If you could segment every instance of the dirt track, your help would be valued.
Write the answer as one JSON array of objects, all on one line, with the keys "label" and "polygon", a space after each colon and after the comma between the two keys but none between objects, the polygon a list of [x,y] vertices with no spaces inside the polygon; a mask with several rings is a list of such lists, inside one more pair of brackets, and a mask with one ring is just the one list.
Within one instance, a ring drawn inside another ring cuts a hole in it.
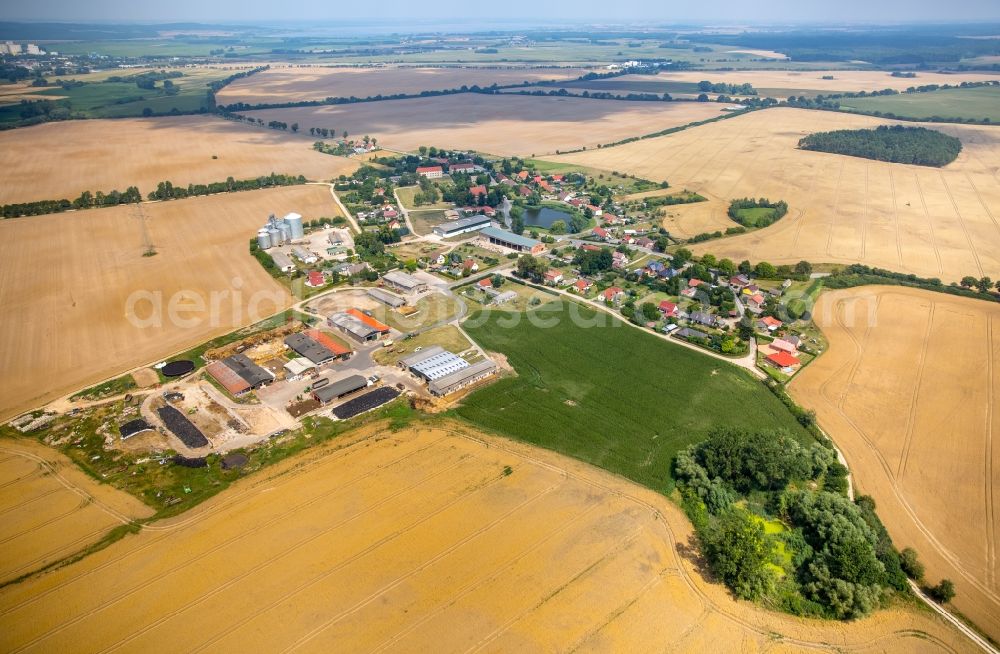
[{"label": "dirt track", "polygon": [[856,623],[830,623],[792,619],[731,600],[721,588],[701,580],[684,545],[690,536],[687,520],[665,498],[573,461],[501,440],[425,428],[391,433],[375,431],[342,438],[326,448],[297,457],[265,477],[250,479],[188,514],[131,537],[72,566],[0,591],[0,645],[9,652],[67,650],[110,651],[551,651],[555,649],[590,651],[795,651],[807,648],[830,651],[972,651],[963,639],[931,613],[893,609]]},{"label": "dirt track", "polygon": [[128,494],[97,483],[82,472],[68,459],[54,450],[27,439],[19,440],[3,439],[0,443],[0,541],[4,554],[0,559],[0,582],[6,582],[31,572],[79,551],[97,540],[114,527],[152,515],[152,510]]},{"label": "dirt track", "polygon": [[65,198],[72,200],[85,191],[122,191],[135,184],[145,196],[160,182],[170,180],[175,186],[224,181],[231,176],[239,180],[274,173],[303,175],[312,180],[328,180],[341,174],[349,174],[358,167],[356,161],[319,153],[311,149],[313,139],[264,128],[255,128],[214,117],[184,116],[147,119],[87,120],[52,123],[0,132],[0,204]]},{"label": "dirt track", "polygon": [[[0,317],[0,367],[5,377],[5,390],[0,396],[0,420],[61,395],[253,322],[251,312],[265,317],[289,305],[290,297],[249,254],[247,244],[270,213],[300,212],[306,219],[338,215],[328,189],[323,186],[299,186],[219,195],[143,205],[150,237],[158,254],[145,258],[141,228],[131,206],[0,221],[0,305],[6,309]],[[135,327],[126,314],[131,294],[142,293],[132,309],[140,324]],[[177,321],[171,319],[170,299],[175,299]],[[159,306],[161,319],[156,321],[153,306]],[[187,300],[179,292],[193,292]]]},{"label": "dirt track", "polygon": [[1000,397],[1000,335],[1000,305],[923,291],[890,287],[865,287],[823,293],[814,316],[831,343],[827,352],[799,374],[789,388],[796,400],[817,412],[820,424],[830,433],[850,463],[859,492],[874,496],[881,516],[898,547],[914,546],[927,566],[929,581],[951,578],[958,588],[955,606],[995,639],[1000,638],[1000,587],[998,581],[997,539],[1000,529],[996,508],[1000,501],[1000,446],[1000,422],[993,417]]},{"label": "dirt track", "polygon": [[376,137],[383,147],[396,150],[414,150],[421,145],[468,149],[499,155],[520,155],[541,154],[610,142],[718,116],[722,107],[714,103],[671,103],[474,94],[470,93],[425,98],[345,105],[252,111],[245,114],[265,121],[276,120],[299,123],[306,132],[312,126],[347,130],[352,137],[366,134]]},{"label": "dirt track", "polygon": [[730,199],[747,196],[787,200],[790,214],[774,225],[748,234],[699,244],[691,249],[740,260],[792,263],[805,259],[814,262],[861,263],[955,282],[965,275],[1000,277],[1000,130],[987,126],[937,125],[933,127],[961,138],[965,147],[958,160],[943,169],[884,163],[859,158],[797,150],[798,139],[811,132],[874,126],[892,121],[824,112],[780,108],[760,111],[669,135],[616,147],[562,156],[555,159],[629,173],[658,181],[666,179],[676,188],[689,188],[711,198],[721,210],[700,229],[692,221],[684,231],[715,231]]}]

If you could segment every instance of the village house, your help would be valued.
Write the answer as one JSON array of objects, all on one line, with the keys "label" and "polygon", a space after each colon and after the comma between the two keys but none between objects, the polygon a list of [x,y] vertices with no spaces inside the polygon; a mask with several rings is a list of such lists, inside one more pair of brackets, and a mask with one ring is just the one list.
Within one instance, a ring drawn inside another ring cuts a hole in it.
[{"label": "village house", "polygon": [[799,366],[801,362],[798,358],[784,351],[779,351],[767,355],[766,360],[776,367],[782,370],[791,370]]},{"label": "village house", "polygon": [[781,321],[769,316],[766,316],[757,321],[758,328],[771,332],[775,331],[781,327],[783,323]]},{"label": "village house", "polygon": [[593,286],[593,282],[589,280],[585,279],[579,279],[572,285],[576,292],[582,295],[585,294],[591,290]]},{"label": "village house", "polygon": [[489,288],[493,288],[492,281],[490,277],[485,277],[477,282],[476,286],[481,290],[484,290]]},{"label": "village house", "polygon": [[437,166],[424,166],[416,168],[416,173],[428,179],[435,179],[443,177],[443,167],[439,165]]},{"label": "village house", "polygon": [[595,227],[591,230],[594,237],[607,241],[611,234],[605,229],[601,227]]},{"label": "village house", "polygon": [[488,191],[485,185],[477,185],[470,188],[469,192],[474,198],[478,198],[479,196],[483,196],[487,195]]},{"label": "village house", "polygon": [[635,245],[638,247],[649,249],[653,248],[654,244],[653,240],[647,237],[642,237],[635,240]]},{"label": "village house", "polygon": [[625,267],[629,262],[629,258],[625,253],[616,251],[612,255],[612,263],[613,267],[617,269],[621,269]]},{"label": "village house", "polygon": [[672,302],[664,300],[659,305],[659,309],[665,318],[678,317],[678,305]]},{"label": "village house", "polygon": [[476,273],[479,269],[479,265],[474,259],[470,258],[466,258],[463,262],[463,270],[467,270],[471,273]]},{"label": "village house", "polygon": [[564,278],[562,273],[558,270],[552,269],[545,272],[544,277],[546,283],[552,285],[557,285],[562,283]]},{"label": "village house", "polygon": [[770,343],[770,347],[775,350],[782,351],[792,354],[798,351],[797,345],[785,339],[779,338]]},{"label": "village house", "polygon": [[606,302],[617,304],[621,302],[625,295],[624,290],[621,288],[616,286],[612,286],[601,292],[600,297]]},{"label": "village house", "polygon": [[764,296],[758,293],[758,294],[753,295],[747,299],[747,305],[750,310],[756,313],[762,311],[765,305],[765,300]]}]

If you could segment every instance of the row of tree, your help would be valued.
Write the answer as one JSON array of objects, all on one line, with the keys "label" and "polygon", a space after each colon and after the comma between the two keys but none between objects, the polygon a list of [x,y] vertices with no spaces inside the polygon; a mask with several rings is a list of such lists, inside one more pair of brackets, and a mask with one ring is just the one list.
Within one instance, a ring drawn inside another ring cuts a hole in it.
[{"label": "row of tree", "polygon": [[307,179],[301,175],[296,176],[271,173],[270,175],[242,180],[237,180],[230,176],[226,181],[206,184],[190,184],[186,187],[174,186],[169,180],[158,183],[156,190],[151,192],[147,196],[149,200],[166,200],[208,195],[229,192],[253,190],[266,188],[304,184]]},{"label": "row of tree", "polygon": [[65,199],[57,200],[46,200],[24,203],[7,204],[0,206],[0,214],[4,218],[8,218],[64,212],[63,211],[115,206],[122,204],[138,203],[142,201],[142,195],[136,186],[130,186],[123,192],[115,190],[108,192],[98,191],[94,193],[86,191],[73,201]]}]

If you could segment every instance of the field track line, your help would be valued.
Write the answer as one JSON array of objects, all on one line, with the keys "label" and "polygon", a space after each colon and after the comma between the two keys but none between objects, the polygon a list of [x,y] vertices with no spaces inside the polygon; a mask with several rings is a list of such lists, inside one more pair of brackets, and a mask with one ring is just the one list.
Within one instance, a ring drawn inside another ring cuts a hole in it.
[{"label": "field track line", "polygon": [[510,618],[484,637],[476,644],[466,650],[466,654],[472,654],[481,650],[494,641],[527,616],[541,608],[568,588],[580,581],[589,577],[615,559],[634,544],[645,530],[641,526],[637,526],[632,532],[604,551],[587,565],[575,573],[567,580],[548,592],[538,601]]},{"label": "field track line", "polygon": [[[913,525],[927,540],[933,549],[953,567],[969,584],[982,593],[991,601],[1000,605],[1000,595],[984,584],[973,574],[966,570],[960,559],[949,550],[922,522],[904,495],[892,473],[891,468],[882,453],[858,423],[852,419],[842,407],[843,399],[847,393],[846,385],[840,404],[834,406],[835,410],[863,441],[882,468],[894,497],[909,517]],[[835,315],[847,335],[854,343],[860,359],[863,351],[855,336],[847,329],[839,312]],[[849,361],[842,369],[850,365]],[[827,396],[821,389],[821,395]]]},{"label": "field track line", "polygon": [[17,504],[11,506],[4,509],[0,510],[0,516],[23,508],[49,496],[66,489],[57,486],[30,498],[22,501]]},{"label": "field track line", "polygon": [[[757,148],[757,153],[751,158],[750,162],[745,162],[740,165],[740,175],[728,189],[724,196],[731,199],[734,197],[733,193],[739,184],[744,178],[748,169],[752,168],[755,163],[763,154],[767,147],[778,133],[772,131],[763,145]],[[720,173],[712,180],[713,185],[718,178],[726,170],[720,166]]]},{"label": "field track line", "polygon": [[80,510],[86,508],[90,504],[85,500],[81,500],[79,503],[73,506],[68,510],[61,513],[34,526],[0,539],[0,545],[34,532]]},{"label": "field track line", "polygon": [[868,224],[870,219],[869,214],[869,186],[870,164],[864,163],[864,186],[862,206],[861,235],[861,243],[860,258],[864,259],[867,252],[867,240]]},{"label": "field track line", "polygon": [[927,319],[927,326],[924,332],[924,337],[922,342],[915,372],[916,377],[909,405],[904,440],[896,475],[896,479],[901,482],[906,470],[916,420],[917,404],[924,375],[925,363],[934,322],[936,303],[931,301]]},{"label": "field track line", "polygon": [[4,488],[35,477],[40,476],[43,470],[42,466],[36,466],[32,472],[0,484],[0,489]]},{"label": "field track line", "polygon": [[663,650],[663,654],[673,654],[679,651],[690,651],[690,649],[684,649],[684,642],[697,630],[703,628],[704,621],[708,619],[711,614],[716,612],[712,606],[703,604],[703,609],[695,619],[678,634],[676,639],[672,642]]},{"label": "field track line", "polygon": [[[368,597],[339,613],[280,651],[286,652],[296,649],[311,640],[329,625],[350,614],[372,601],[385,592],[403,583],[406,579],[431,566],[469,542],[503,522],[510,516],[546,496],[566,482],[563,478],[521,502],[504,513],[462,538],[406,574],[400,576]],[[486,484],[461,495],[418,521],[373,544],[364,550],[344,560],[332,568],[291,590],[264,607],[246,616],[239,622],[195,648],[193,652],[203,651],[262,614],[284,603],[308,588],[326,579],[341,569],[418,526],[432,519],[476,493],[505,478],[502,473]]]},{"label": "field track line", "polygon": [[903,263],[902,250],[900,238],[899,221],[897,198],[893,174],[892,172],[893,168],[890,164],[886,164],[890,185],[890,191],[893,209],[894,231],[894,238],[896,247],[898,262],[901,267],[905,267]]},{"label": "field track line", "polygon": [[[177,532],[173,530],[165,530],[160,532],[148,542],[125,553],[120,557],[87,570],[27,599],[21,603],[0,610],[0,617],[29,605],[80,580],[108,569],[119,566],[123,561],[152,547]],[[368,441],[362,439],[325,455],[292,470],[290,474],[282,476],[271,488],[280,487],[295,480],[297,476],[327,458],[339,459],[350,453],[355,446]],[[250,531],[240,533],[223,542],[213,549],[221,549],[274,523],[286,520],[288,516],[318,500],[323,499],[334,491],[327,493],[290,508],[282,515],[260,524]],[[427,449],[446,437],[442,437],[428,445],[358,476],[339,486],[340,489],[349,487],[354,483],[370,476],[376,471],[396,464]],[[275,479],[271,478],[263,478],[251,487],[255,489]],[[243,498],[247,493],[239,493],[238,497]],[[189,520],[184,524],[191,524],[194,520]],[[233,502],[227,502],[223,506],[228,506]],[[202,515],[213,515],[214,511]]]},{"label": "field track line", "polygon": [[[804,219],[805,210],[800,210],[795,218],[795,234],[792,246],[796,251],[798,250],[799,240]],[[817,163],[817,167],[806,190],[806,197],[812,197],[817,181],[822,175],[823,166],[821,162],[826,160],[824,159]]]},{"label": "field track line", "polygon": [[939,274],[943,274],[943,267],[940,252],[934,230],[933,220],[930,216],[919,175],[914,170],[914,178],[927,224],[930,230],[931,242],[936,259]]},{"label": "field track line", "polygon": [[371,650],[371,654],[377,653],[391,647],[404,637],[443,612],[468,595],[481,588],[486,584],[496,581],[505,572],[525,558],[535,552],[556,536],[577,525],[582,519],[601,506],[594,505],[570,519],[556,529],[549,532],[542,538],[536,541],[516,555],[495,568],[487,577],[482,578],[460,587],[456,591],[446,603],[438,606],[435,610],[422,614],[419,620],[407,625],[405,629],[394,634]]},{"label": "field track line", "polygon": [[660,569],[658,574],[650,579],[629,599],[615,608],[600,624],[591,629],[566,649],[567,652],[575,652],[586,642],[596,634],[616,620],[645,596],[650,591],[661,583],[663,579],[669,576],[680,575],[679,571],[671,567]]},{"label": "field track line", "polygon": [[61,475],[50,463],[41,457],[29,452],[13,448],[8,448],[0,445],[0,452],[4,452],[31,460],[37,463],[47,474],[51,474],[53,478],[66,488],[75,493],[118,521],[124,524],[129,524],[133,522],[131,518],[110,507],[74,484]]},{"label": "field track line", "polygon": [[946,191],[952,206],[961,226],[967,242],[976,264],[980,276],[985,274],[983,267],[970,235],[968,228],[955,200],[951,189],[942,171],[938,171],[939,177]]},{"label": "field track line", "polygon": [[[688,173],[687,178],[691,189],[698,192],[704,188],[705,182],[697,182],[696,177],[709,163],[714,161],[718,155],[738,140],[743,143],[742,135],[752,126],[741,124],[740,128],[732,138],[722,144],[711,156],[707,157],[702,156],[702,163],[694,173]],[[691,160],[703,154],[700,150],[691,155],[685,162],[676,168],[685,169]]]},{"label": "field track line", "polygon": [[845,161],[842,160],[838,174],[834,194],[834,205],[830,214],[831,218],[831,222],[828,231],[828,237],[826,247],[826,254],[832,257],[832,242],[835,229],[837,222],[836,218],[840,210],[840,204],[839,200],[841,193],[841,184],[845,165]]},{"label": "field track line", "polygon": [[[460,466],[465,460],[461,459],[453,464],[406,487],[370,505],[365,509],[339,521],[316,533],[306,537],[283,549],[279,554],[272,557],[241,574],[230,578],[181,608],[163,615],[101,651],[106,652],[116,650],[160,625],[201,604],[212,597],[279,561],[287,558],[289,554],[318,539],[326,536],[343,526],[360,518],[373,510],[386,504],[430,481]],[[123,600],[125,595],[117,597],[115,601]],[[192,558],[184,567],[196,560]]]},{"label": "field track line", "polygon": [[982,199],[979,189],[975,184],[971,176],[968,172],[964,172],[965,176],[976,195],[977,199],[988,215],[1000,234],[1000,224],[994,215],[988,204]]},{"label": "field track line", "polygon": [[82,545],[88,543],[97,537],[110,529],[110,525],[106,524],[95,530],[87,533],[69,542],[61,544],[54,550],[46,552],[24,563],[20,566],[7,572],[13,578],[31,572],[43,561],[49,557],[54,557],[56,553],[67,551],[71,554],[77,550],[69,549],[78,545]]},{"label": "field track line", "polygon": [[996,589],[996,570],[997,566],[996,551],[996,535],[995,531],[997,527],[994,505],[993,470],[993,403],[995,399],[994,363],[993,361],[995,353],[994,346],[992,316],[987,315],[986,320],[987,333],[986,337],[987,349],[986,361],[987,375],[987,391],[985,450],[985,475],[984,479],[985,487],[987,547],[987,583]]}]

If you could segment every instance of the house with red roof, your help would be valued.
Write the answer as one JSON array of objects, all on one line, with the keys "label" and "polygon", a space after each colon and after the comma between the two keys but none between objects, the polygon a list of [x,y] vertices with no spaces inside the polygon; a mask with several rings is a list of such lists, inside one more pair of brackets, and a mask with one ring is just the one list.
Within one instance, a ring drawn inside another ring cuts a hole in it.
[{"label": "house with red roof", "polygon": [[800,365],[801,361],[796,357],[784,351],[779,351],[774,353],[767,355],[766,360],[773,365],[781,369],[785,369],[794,368]]},{"label": "house with red roof", "polygon": [[617,304],[623,299],[625,294],[622,288],[616,286],[612,286],[601,292],[600,296],[604,301]]},{"label": "house with red roof", "polygon": [[678,305],[672,302],[664,300],[659,305],[659,309],[665,318],[674,317],[678,317]]},{"label": "house with red roof", "polygon": [[522,170],[515,175],[519,180],[524,181],[528,179],[529,175],[529,174],[526,170]]},{"label": "house with red roof", "polygon": [[476,168],[475,164],[471,162],[462,162],[449,165],[449,173],[465,173],[467,174],[475,172]]},{"label": "house with red roof", "polygon": [[583,244],[580,249],[587,251],[600,251],[602,248],[599,246],[592,244]]},{"label": "house with red roof", "polygon": [[492,281],[490,277],[487,277],[482,279],[477,282],[477,287],[482,290],[493,287]]},{"label": "house with red roof", "polygon": [[782,321],[781,321],[769,316],[766,316],[758,321],[758,327],[765,329],[772,332],[778,329],[783,325]]},{"label": "house with red roof", "polygon": [[395,209],[391,208],[383,211],[382,214],[383,218],[389,219],[393,219],[398,216],[398,212]]},{"label": "house with red roof", "polygon": [[548,182],[543,179],[538,182],[538,186],[542,189],[549,193],[553,193],[553,188]]},{"label": "house with red roof", "polygon": [[307,276],[306,285],[312,287],[317,287],[322,286],[326,283],[322,272],[316,271],[310,271]]},{"label": "house with red roof", "polygon": [[605,229],[601,227],[594,227],[592,230],[592,234],[596,237],[606,241],[610,237],[610,233]]},{"label": "house with red roof", "polygon": [[470,195],[471,193],[473,197],[479,197],[480,195],[487,196],[487,189],[485,185],[476,185],[469,188]]},{"label": "house with red roof", "polygon": [[525,197],[530,196],[532,192],[530,188],[527,186],[523,185],[519,187],[518,191],[521,196]]},{"label": "house with red roof", "polygon": [[545,282],[549,284],[556,285],[562,283],[564,278],[562,273],[558,270],[554,269],[550,269],[545,272],[544,275]]},{"label": "house with red roof", "polygon": [[431,179],[439,178],[443,177],[443,167],[439,165],[437,166],[424,166],[416,168],[416,173],[426,178]]},{"label": "house with red roof", "polygon": [[470,258],[466,258],[463,262],[463,269],[472,272],[477,272],[479,269],[478,263],[474,259]]},{"label": "house with red roof", "polygon": [[587,205],[587,208],[591,210],[592,214],[596,217],[600,217],[603,215],[603,211],[600,207],[593,205]]},{"label": "house with red roof", "polygon": [[761,294],[758,293],[751,296],[747,299],[747,303],[749,308],[753,311],[759,311],[763,309],[765,304],[765,297]]},{"label": "house with red roof", "polygon": [[593,286],[593,282],[589,280],[585,279],[579,279],[573,284],[573,288],[580,294],[584,294],[590,291]]}]

